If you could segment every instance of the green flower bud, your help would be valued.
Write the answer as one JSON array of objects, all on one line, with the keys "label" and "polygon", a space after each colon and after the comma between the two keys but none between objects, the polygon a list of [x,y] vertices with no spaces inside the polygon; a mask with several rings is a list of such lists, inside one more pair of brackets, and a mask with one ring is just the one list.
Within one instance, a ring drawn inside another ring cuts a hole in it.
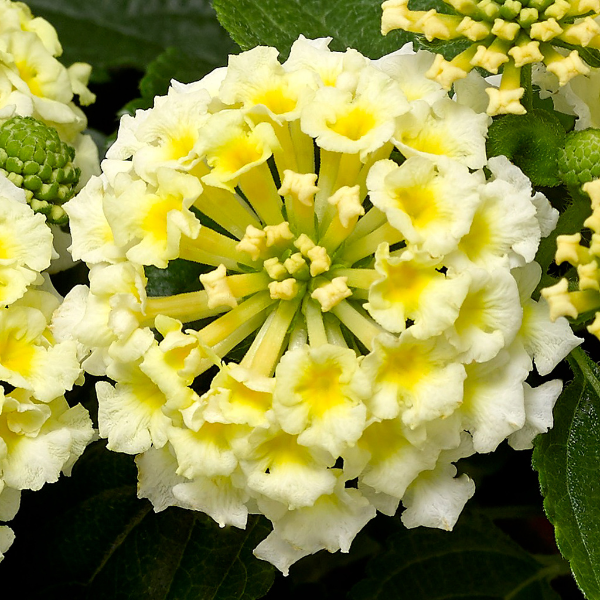
[{"label": "green flower bud", "polygon": [[16,116],[5,122],[0,128],[0,171],[16,185],[24,189],[28,201],[34,212],[42,212],[50,223],[63,224],[68,220],[66,214],[60,206],[73,196],[80,176],[80,169],[72,165],[75,153],[74,148],[61,141],[57,130],[34,118]]},{"label": "green flower bud", "polygon": [[558,152],[558,164],[560,177],[568,185],[579,185],[600,178],[600,129],[587,129],[580,131],[573,131],[567,135],[565,146]]}]

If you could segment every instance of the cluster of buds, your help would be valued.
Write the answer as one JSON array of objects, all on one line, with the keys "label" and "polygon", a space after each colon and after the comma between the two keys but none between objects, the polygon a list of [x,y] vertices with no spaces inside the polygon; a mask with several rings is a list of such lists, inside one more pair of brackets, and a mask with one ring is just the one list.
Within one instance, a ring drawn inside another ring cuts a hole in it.
[{"label": "cluster of buds", "polygon": [[[551,410],[562,384],[555,380],[532,389],[525,381],[534,364],[543,376],[578,343],[564,318],[551,324],[546,304],[530,299],[541,272],[534,258],[540,239],[553,229],[558,215],[518,169],[502,157],[486,161],[485,141],[489,117],[449,99],[442,85],[423,77],[434,61],[432,54],[407,49],[372,62],[355,51],[330,52],[327,40],[298,39],[287,61],[280,65],[275,48],[260,47],[230,58],[229,65],[190,85],[176,84],[150,108],[122,118],[118,137],[103,163],[103,172],[65,205],[73,235],[72,254],[90,265],[90,285],[74,287],[59,310],[58,334],[87,348],[84,369],[112,380],[97,383],[99,430],[111,450],[137,455],[140,496],[149,498],[157,511],[175,505],[206,512],[221,525],[245,526],[249,511],[264,513],[275,529],[254,551],[285,572],[298,558],[322,549],[347,551],[356,533],[379,511],[392,515],[402,501],[404,524],[452,528],[475,485],[465,474],[457,478],[453,461],[476,452],[492,452],[506,437],[515,448],[530,447],[533,436],[551,426]],[[177,260],[195,264],[200,280],[186,282],[188,292],[149,296],[148,277]],[[394,148],[405,157],[399,163],[391,159]]]},{"label": "cluster of buds", "polygon": [[439,54],[427,74],[449,90],[454,82],[465,77],[476,66],[496,75],[502,68],[502,76],[499,89],[491,87],[485,89],[489,97],[488,114],[522,114],[526,112],[520,101],[524,93],[521,83],[521,71],[523,67],[541,62],[557,77],[560,86],[564,86],[576,75],[589,73],[589,69],[575,47],[600,49],[600,26],[595,20],[600,14],[600,0],[480,0],[445,0],[451,14],[439,13],[433,8],[427,11],[413,11],[408,8],[409,0],[387,0],[383,3],[382,34],[397,29],[423,34],[428,41],[464,38],[471,43],[468,48],[449,61]]},{"label": "cluster of buds", "polygon": [[75,153],[74,148],[61,141],[56,130],[31,117],[17,117],[10,118],[0,128],[0,173],[17,186],[24,189],[27,201],[34,211],[45,214],[49,223],[63,225],[69,219],[61,206],[73,196],[80,177],[80,169],[73,165]]}]

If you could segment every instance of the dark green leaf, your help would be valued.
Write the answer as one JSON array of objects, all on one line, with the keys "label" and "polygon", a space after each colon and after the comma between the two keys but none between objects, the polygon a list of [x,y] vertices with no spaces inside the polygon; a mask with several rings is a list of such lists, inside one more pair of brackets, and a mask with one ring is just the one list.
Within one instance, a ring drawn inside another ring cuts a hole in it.
[{"label": "dark green leaf", "polygon": [[226,34],[219,26],[208,0],[103,0],[97,3],[86,0],[31,0],[27,2],[35,15],[45,17],[57,29],[64,51],[63,59],[66,64],[79,61],[87,62],[97,69],[105,69],[123,66],[133,66],[142,70],[168,47],[175,47],[194,57],[216,66],[223,64],[224,56],[234,49]]},{"label": "dark green leaf", "polygon": [[262,597],[268,590],[274,578],[274,568],[270,565],[253,557],[252,550],[270,532],[264,520],[256,517],[249,520],[246,530],[231,528],[221,530],[209,517],[191,512],[172,508],[156,515],[150,514],[136,526],[115,551],[100,573],[95,578],[91,587],[90,599],[139,600],[194,600],[198,599],[225,600],[252,600]]},{"label": "dark green leaf", "polygon": [[140,82],[140,88],[141,98],[134,100],[122,109],[133,114],[135,110],[149,108],[153,106],[155,96],[166,95],[172,79],[183,83],[187,83],[199,80],[211,71],[216,66],[212,63],[192,56],[178,48],[170,47],[153,61],[148,67],[144,76]]},{"label": "dark green leaf", "polygon": [[212,268],[192,262],[181,259],[177,259],[169,262],[167,269],[159,269],[153,266],[145,266],[145,273],[148,280],[146,288],[148,297],[161,296],[166,296],[194,291],[201,289],[201,285],[199,281],[199,275],[213,269]]},{"label": "dark green leaf", "polygon": [[555,186],[560,184],[562,180],[558,177],[557,156],[558,150],[563,147],[566,134],[562,125],[554,114],[541,109],[534,109],[523,115],[507,115],[494,120],[488,131],[487,149],[488,157],[504,155],[522,169],[535,185],[542,186]]},{"label": "dark green leaf", "polygon": [[[451,60],[456,56],[471,46],[473,42],[463,37],[447,40],[434,39],[429,42],[424,35],[415,35],[416,46],[430,51],[435,53],[442,54],[446,60]],[[410,0],[409,5],[410,9],[416,11],[427,11],[433,8],[439,13],[454,14],[458,14],[449,5],[440,0]]]},{"label": "dark green leaf", "polygon": [[461,14],[443,0],[409,0],[408,6],[410,10],[417,11],[428,11],[433,8],[439,13],[456,15],[457,14]]},{"label": "dark green leaf", "polygon": [[533,456],[534,467],[538,470],[545,508],[549,519],[554,525],[558,546],[562,553],[569,561],[577,582],[588,598],[600,598],[600,368],[579,348],[570,353],[569,362],[575,376],[574,380],[561,395],[555,409],[553,430],[538,439]]},{"label": "dark green leaf", "polygon": [[214,0],[213,4],[221,23],[229,32],[234,40],[242,49],[246,50],[258,45],[268,45],[278,48],[283,58],[287,57],[291,44],[302,34],[308,38],[333,37],[330,49],[342,51],[349,47],[354,48],[370,58],[378,58],[399,48],[405,43],[413,39],[412,35],[402,31],[394,31],[383,37],[380,32],[381,18],[381,0],[355,0],[351,2],[344,0],[262,0]]},{"label": "dark green leaf", "polygon": [[72,476],[35,494],[26,494],[23,505],[12,526],[17,537],[2,565],[2,573],[25,572],[35,564],[35,576],[28,581],[27,598],[86,600],[98,599],[173,600],[252,600],[264,596],[273,582],[274,570],[271,565],[254,557],[251,550],[271,531],[265,518],[251,517],[245,530],[233,528],[220,529],[210,518],[200,513],[174,508],[155,514],[149,502],[136,498],[136,470],[132,457],[107,451],[101,442],[91,446],[76,465]]},{"label": "dark green leaf", "polygon": [[534,91],[532,99],[533,101],[533,108],[539,108],[552,113],[558,118],[566,132],[572,131],[577,117],[574,115],[568,115],[558,111],[555,112],[552,97],[540,98],[539,90],[538,86],[534,86]]},{"label": "dark green leaf", "polygon": [[446,60],[451,60],[459,54],[468,48],[473,44],[470,40],[462,38],[453,39],[448,41],[435,39],[430,42],[423,36],[418,35],[416,39],[417,46],[435,53],[443,55]]},{"label": "dark green leaf", "polygon": [[350,596],[351,600],[373,600],[390,597],[396,600],[439,600],[451,598],[464,598],[470,600],[554,600],[559,598],[549,585],[549,580],[568,571],[568,567],[558,555],[537,558],[529,554],[509,538],[490,521],[480,516],[463,515],[452,533],[423,528],[401,530],[389,538],[387,551],[373,559],[368,569],[369,577],[354,588]]}]

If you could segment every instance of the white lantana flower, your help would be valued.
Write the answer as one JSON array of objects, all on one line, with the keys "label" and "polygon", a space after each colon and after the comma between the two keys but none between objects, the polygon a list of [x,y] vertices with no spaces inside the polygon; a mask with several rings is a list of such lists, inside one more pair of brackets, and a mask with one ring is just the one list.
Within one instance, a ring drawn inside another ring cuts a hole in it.
[{"label": "white lantana flower", "polygon": [[551,97],[556,110],[568,114],[576,116],[575,130],[583,130],[589,128],[600,128],[600,112],[597,101],[600,94],[600,69],[592,66],[588,73],[575,76],[563,86],[558,85],[555,77],[542,68],[533,71],[533,80],[541,89],[541,97]]},{"label": "white lantana flower", "polygon": [[[260,47],[232,58],[229,66],[192,85],[177,84],[149,110],[125,119],[101,175],[65,206],[71,218],[74,252],[91,265],[90,288],[76,288],[62,305],[56,336],[78,341],[89,355],[84,368],[115,380],[99,384],[102,432],[113,448],[138,454],[139,495],[150,499],[157,511],[173,505],[205,512],[221,525],[246,526],[248,513],[263,513],[275,527],[254,553],[286,572],[297,559],[322,549],[347,551],[354,536],[378,510],[391,515],[403,501],[407,522],[451,529],[475,486],[465,477],[457,478],[453,462],[474,451],[489,452],[508,436],[521,448],[546,427],[559,383],[530,393],[524,382],[535,361],[547,373],[578,341],[560,325],[541,334],[550,317],[533,300],[529,273],[540,237],[549,233],[555,222],[553,211],[515,166],[502,159],[485,160],[485,139],[489,117],[444,97],[443,87],[418,73],[434,57],[405,50],[372,62],[355,51],[330,52],[327,40],[299,39],[281,66],[274,49]],[[147,281],[157,267],[170,269],[176,258],[202,265],[194,291],[155,297]],[[394,145],[406,160],[391,160]],[[541,347],[551,338],[554,347],[545,354]]]},{"label": "white lantana flower", "polygon": [[49,267],[52,256],[52,233],[46,225],[43,215],[35,213],[27,206],[23,192],[6,179],[2,179],[0,194],[0,305],[5,306],[11,304],[23,296],[29,285],[41,283],[40,272]]},{"label": "white lantana flower", "polygon": [[34,18],[26,5],[8,0],[2,0],[0,7],[2,24],[0,28],[0,47],[2,51],[0,61],[0,109],[4,109],[0,121],[9,118],[16,114],[23,116],[32,116],[56,127],[64,140],[70,143],[76,142],[87,125],[83,112],[73,103],[74,94],[78,94],[81,105],[86,105],[94,102],[95,96],[86,88],[91,70],[89,66],[79,62],[67,69],[57,59],[62,49],[55,30],[48,22],[38,16]]},{"label": "white lantana flower", "polygon": [[[50,401],[40,402],[28,390],[17,388],[5,395],[0,385],[0,521],[7,521],[13,518],[18,509],[20,489],[39,490],[43,485],[57,481],[61,472],[69,475],[73,465],[93,438],[94,432],[88,412],[79,404],[71,408],[63,396],[59,395]],[[0,526],[0,559],[15,537],[8,527]]]},{"label": "white lantana flower", "polygon": [[9,527],[5,526],[0,526],[0,561],[4,558],[4,554],[5,554],[12,544],[15,538],[14,533]]}]

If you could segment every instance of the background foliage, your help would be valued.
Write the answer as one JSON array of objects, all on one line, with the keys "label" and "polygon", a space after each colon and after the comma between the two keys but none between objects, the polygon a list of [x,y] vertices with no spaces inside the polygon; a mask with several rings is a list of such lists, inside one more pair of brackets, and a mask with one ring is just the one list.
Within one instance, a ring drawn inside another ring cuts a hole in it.
[{"label": "background foliage", "polygon": [[[320,553],[295,565],[286,579],[252,555],[252,548],[268,533],[267,521],[253,517],[246,530],[222,529],[204,515],[172,508],[155,515],[147,501],[136,499],[136,472],[133,458],[105,451],[103,442],[94,443],[75,467],[72,477],[34,493],[24,493],[22,507],[12,525],[18,537],[0,568],[5,577],[16,571],[36,574],[27,580],[31,598],[99,598],[252,600],[256,598],[323,598],[432,600],[453,597],[481,600],[582,599],[569,569],[589,598],[600,598],[600,369],[581,349],[557,373],[571,383],[558,401],[555,429],[537,441],[533,460],[540,479],[531,468],[531,452],[514,452],[504,444],[495,454],[462,460],[458,466],[475,480],[478,489],[453,533],[424,529],[406,530],[397,518],[377,517],[357,537],[349,555]],[[395,32],[384,38],[379,34],[380,0],[214,0],[214,10],[206,0],[28,0],[33,12],[48,19],[57,29],[64,47],[63,62],[89,61],[94,69],[92,88],[99,100],[87,110],[92,132],[103,150],[116,131],[118,113],[151,106],[154,95],[165,93],[171,77],[189,83],[228,61],[226,55],[261,44],[276,46],[284,58],[300,33],[308,37],[333,36],[332,48],[343,50],[350,45],[373,59],[398,48],[410,39],[408,34]],[[537,152],[531,132],[540,133],[539,123],[552,123],[549,142],[543,144],[545,153],[557,148],[572,123],[563,120],[562,125],[541,106],[523,124],[498,121],[490,140],[490,154],[508,154],[527,171],[527,153]],[[542,188],[562,213],[557,232],[578,231],[585,216],[585,200],[570,197],[563,187]],[[182,278],[197,276],[178,260],[173,269],[153,272],[151,285],[162,294],[185,289]],[[549,272],[543,284],[562,273],[552,266],[554,235],[541,245],[538,260]],[[87,277],[84,265],[56,277],[55,284],[64,292]],[[69,398],[82,403],[94,414],[93,378]],[[529,174],[539,186],[556,186],[553,170]],[[592,338],[583,346],[598,357],[598,341]],[[555,530],[559,548],[570,564],[561,557],[554,541]]]}]

